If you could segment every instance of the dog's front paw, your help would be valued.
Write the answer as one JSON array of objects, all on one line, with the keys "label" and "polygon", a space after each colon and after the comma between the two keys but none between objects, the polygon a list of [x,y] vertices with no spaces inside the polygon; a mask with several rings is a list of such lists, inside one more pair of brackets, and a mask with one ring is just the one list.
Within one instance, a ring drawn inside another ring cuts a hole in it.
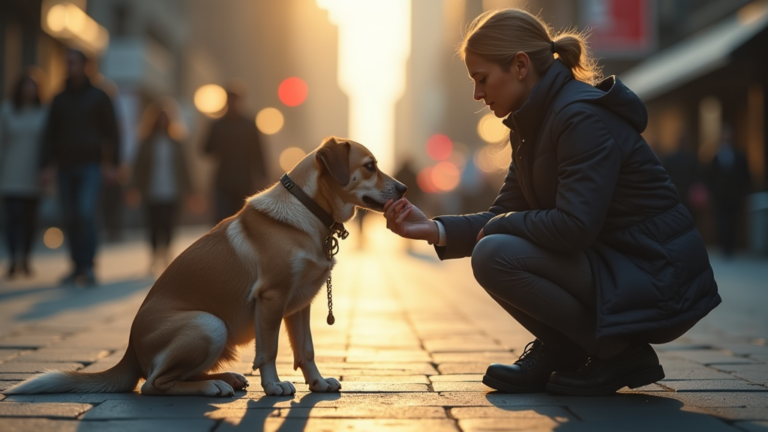
[{"label": "dog's front paw", "polygon": [[313,380],[309,385],[310,390],[314,392],[337,392],[341,389],[341,385],[337,379],[333,378],[319,378]]},{"label": "dog's front paw", "polygon": [[285,381],[283,382],[274,382],[262,383],[262,386],[266,395],[272,396],[291,395],[295,394],[296,391],[294,385],[290,382]]}]

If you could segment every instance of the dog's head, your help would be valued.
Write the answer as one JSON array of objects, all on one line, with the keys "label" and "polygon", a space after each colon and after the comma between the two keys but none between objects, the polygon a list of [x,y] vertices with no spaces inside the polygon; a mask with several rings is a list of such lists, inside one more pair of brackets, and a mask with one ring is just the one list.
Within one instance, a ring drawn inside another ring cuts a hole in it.
[{"label": "dog's head", "polygon": [[407,187],[390,176],[379,170],[376,159],[368,149],[359,143],[350,140],[334,137],[327,138],[317,151],[315,157],[315,161],[321,174],[321,182],[331,191],[332,195],[344,203],[371,210],[381,212],[385,203],[390,199],[397,200],[405,194]]}]

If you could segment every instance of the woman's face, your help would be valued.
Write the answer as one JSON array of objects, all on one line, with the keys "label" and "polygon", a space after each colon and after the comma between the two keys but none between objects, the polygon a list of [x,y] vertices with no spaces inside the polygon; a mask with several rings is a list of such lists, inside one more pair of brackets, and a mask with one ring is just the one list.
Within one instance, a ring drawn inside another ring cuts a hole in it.
[{"label": "woman's face", "polygon": [[[528,66],[527,55],[520,53],[515,58],[515,59],[507,72],[498,64],[488,60],[468,50],[465,56],[465,63],[470,77],[474,82],[474,92],[473,96],[475,100],[483,100],[496,117],[501,118],[505,117],[522,106],[527,99],[530,89],[527,84]],[[523,64],[517,60],[521,54],[525,57]]]}]

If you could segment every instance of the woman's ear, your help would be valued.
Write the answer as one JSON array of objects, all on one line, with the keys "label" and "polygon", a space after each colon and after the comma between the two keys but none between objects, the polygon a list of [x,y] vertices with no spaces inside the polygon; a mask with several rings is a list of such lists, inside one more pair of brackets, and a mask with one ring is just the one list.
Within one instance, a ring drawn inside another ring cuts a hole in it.
[{"label": "woman's ear", "polygon": [[514,74],[518,76],[520,80],[524,80],[528,73],[530,64],[530,59],[525,52],[520,51],[516,53],[513,59],[512,67]]},{"label": "woman's ear", "polygon": [[317,164],[321,170],[326,170],[340,185],[345,186],[350,182],[349,160],[350,146],[349,142],[339,142],[336,137],[330,137],[324,141],[320,148],[317,152],[315,158]]}]

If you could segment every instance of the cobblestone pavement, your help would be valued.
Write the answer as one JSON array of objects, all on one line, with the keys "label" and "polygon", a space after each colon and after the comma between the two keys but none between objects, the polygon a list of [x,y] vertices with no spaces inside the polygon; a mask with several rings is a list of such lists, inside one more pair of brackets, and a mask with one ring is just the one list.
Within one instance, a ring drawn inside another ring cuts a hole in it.
[{"label": "cobblestone pavement", "polygon": [[[405,243],[382,231],[367,229],[365,249],[357,248],[354,235],[344,242],[334,274],[334,327],[325,324],[326,304],[323,297],[314,303],[312,330],[321,373],[341,379],[341,394],[310,394],[299,373],[293,371],[289,344],[283,331],[278,359],[281,378],[295,381],[298,392],[294,397],[266,397],[254,376],[252,388],[231,398],[169,397],[142,396],[136,393],[20,396],[0,396],[0,431],[54,430],[71,431],[336,431],[486,431],[490,430],[623,431],[639,430],[742,431],[768,430],[768,313],[768,260],[746,257],[726,262],[713,255],[713,264],[725,303],[678,341],[656,347],[666,372],[665,380],[633,392],[625,389],[615,396],[592,398],[565,397],[548,394],[509,395],[493,392],[479,381],[489,362],[512,363],[532,337],[498,307],[473,280],[468,259],[440,263],[426,245],[412,245],[409,253],[403,252]],[[55,282],[67,269],[63,251],[41,254],[36,261],[37,276],[30,280],[0,282],[0,390],[44,370],[102,371],[120,360],[126,345],[130,324],[153,279],[146,275],[146,246],[138,240],[103,247],[100,260],[101,286],[93,289],[56,287]],[[245,347],[231,370],[249,374],[254,348]],[[181,249],[204,231],[187,229],[176,245]]]}]

